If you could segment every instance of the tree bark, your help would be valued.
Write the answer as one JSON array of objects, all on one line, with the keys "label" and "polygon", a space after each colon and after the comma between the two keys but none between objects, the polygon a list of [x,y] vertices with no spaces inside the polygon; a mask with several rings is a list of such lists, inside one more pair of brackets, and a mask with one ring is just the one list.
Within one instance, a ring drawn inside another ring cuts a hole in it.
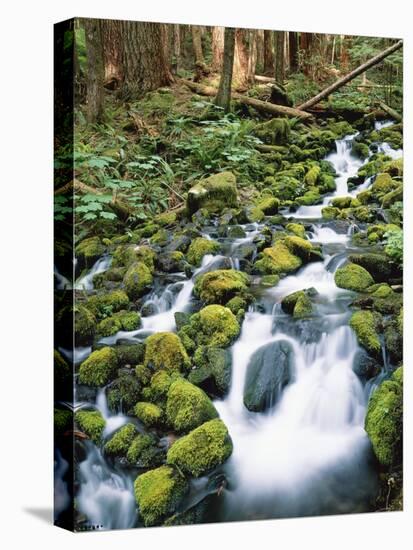
[{"label": "tree bark", "polygon": [[[233,93],[232,98],[243,104],[250,106],[261,112],[275,116],[285,115],[283,116],[297,117],[303,120],[308,120],[313,118],[311,114],[294,108],[279,105],[243,96],[241,93]],[[208,96],[216,96],[217,92],[216,88],[210,86],[206,86],[184,79],[180,79],[179,81],[198,94]]]},{"label": "tree bark", "polygon": [[234,64],[233,71],[233,80],[236,88],[242,90],[246,89],[248,84],[248,52],[246,42],[246,35],[247,31],[244,29],[236,29],[235,32]]},{"label": "tree bark", "polygon": [[212,72],[220,72],[222,69],[224,53],[224,27],[213,26],[212,31]]},{"label": "tree bark", "polygon": [[195,59],[195,64],[201,66],[205,66],[205,62],[202,47],[202,43],[201,26],[191,25],[191,29],[193,46]]},{"label": "tree bark", "polygon": [[121,21],[124,68],[124,91],[127,97],[136,98],[141,96],[147,92],[172,83],[173,78],[167,63],[164,47],[164,32],[161,24],[154,23],[127,21]]},{"label": "tree bark", "polygon": [[178,24],[173,24],[173,57],[174,55],[173,65],[175,70],[175,74],[177,74],[181,67],[181,46],[180,25]]},{"label": "tree bark", "polygon": [[402,47],[404,41],[400,40],[385,50],[381,52],[346,75],[338,80],[334,83],[309,100],[297,107],[297,109],[304,110],[316,104],[336,90],[340,88],[353,79],[381,61],[394,52]]},{"label": "tree bark", "polygon": [[294,32],[289,32],[289,37],[288,35],[289,41],[289,73],[293,73],[297,72],[298,68],[298,33]]},{"label": "tree bark", "polygon": [[255,71],[257,62],[257,30],[248,30],[248,62],[247,79],[248,83],[252,83],[254,80]]},{"label": "tree bark", "polygon": [[104,80],[104,71],[103,54],[101,34],[99,20],[95,19],[85,19],[86,53],[87,51],[87,120],[91,123],[99,122],[103,118],[104,98],[103,82]]},{"label": "tree bark", "polygon": [[274,75],[274,65],[273,42],[272,38],[273,32],[269,30],[264,30],[264,66],[263,71],[265,75]]},{"label": "tree bark", "polygon": [[275,80],[277,84],[282,86],[285,78],[285,32],[281,31],[274,31],[275,53]]},{"label": "tree bark", "polygon": [[397,121],[400,122],[402,121],[402,116],[396,111],[383,102],[381,100],[378,104],[381,108],[384,111]]},{"label": "tree bark", "polygon": [[260,72],[264,72],[264,30],[257,30],[257,36],[256,40],[257,50],[257,60],[256,65],[258,69],[259,67]]},{"label": "tree bark", "polygon": [[227,112],[230,108],[232,79],[234,63],[235,39],[235,30],[232,28],[225,28],[224,39],[224,43],[223,66],[219,86],[218,92],[215,99],[215,104],[223,108]]},{"label": "tree bark", "polygon": [[120,21],[114,20],[100,20],[103,50],[104,66],[104,85],[113,89],[118,88],[123,80],[122,40],[121,27]]}]

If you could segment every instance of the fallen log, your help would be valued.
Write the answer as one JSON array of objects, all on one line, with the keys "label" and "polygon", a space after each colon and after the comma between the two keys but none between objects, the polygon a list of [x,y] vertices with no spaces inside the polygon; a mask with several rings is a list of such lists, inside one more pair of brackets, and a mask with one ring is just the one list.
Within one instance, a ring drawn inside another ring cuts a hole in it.
[{"label": "fallen log", "polygon": [[[250,106],[261,112],[262,112],[276,116],[285,115],[283,116],[296,117],[305,120],[313,119],[311,114],[310,114],[294,108],[278,105],[251,98],[246,97],[238,93],[232,93],[232,99],[236,100],[242,104]],[[207,86],[183,79],[179,81],[198,94],[213,97],[217,94],[217,90],[215,87]]]},{"label": "fallen log", "polygon": [[388,114],[394,119],[399,122],[402,122],[402,116],[396,111],[392,108],[388,106],[388,105],[381,101],[379,101],[378,104],[381,108],[384,111]]},{"label": "fallen log", "polygon": [[280,153],[284,154],[287,150],[287,148],[282,146],[272,145],[261,144],[257,144],[254,146],[259,152],[264,153]]},{"label": "fallen log", "polygon": [[390,55],[402,47],[404,41],[400,40],[375,56],[332,84],[315,96],[302,104],[295,108],[299,110],[305,110],[318,103],[329,95],[373,66],[377,64]]}]

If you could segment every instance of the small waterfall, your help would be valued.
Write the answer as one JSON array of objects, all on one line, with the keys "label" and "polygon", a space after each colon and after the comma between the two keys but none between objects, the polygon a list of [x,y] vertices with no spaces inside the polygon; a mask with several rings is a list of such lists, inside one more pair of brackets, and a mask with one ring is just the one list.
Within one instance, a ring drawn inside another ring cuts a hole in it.
[{"label": "small waterfall", "polygon": [[93,290],[93,278],[96,274],[101,273],[107,270],[110,266],[112,259],[110,256],[106,255],[98,259],[93,266],[89,272],[84,276],[79,279],[75,282],[75,290]]},{"label": "small waterfall", "polygon": [[56,279],[56,283],[55,288],[58,290],[66,290],[64,289],[70,290],[72,287],[71,283],[68,278],[67,278],[59,272],[56,266],[54,266],[54,275]]},{"label": "small waterfall", "polygon": [[401,149],[394,149],[386,142],[379,144],[378,149],[379,152],[384,154],[390,157],[395,160],[403,157],[403,150]]},{"label": "small waterfall", "polygon": [[112,433],[128,422],[129,418],[121,413],[112,415],[109,410],[107,402],[106,392],[106,388],[99,389],[96,399],[96,407],[100,412],[105,421],[105,428],[102,436],[106,436]]}]

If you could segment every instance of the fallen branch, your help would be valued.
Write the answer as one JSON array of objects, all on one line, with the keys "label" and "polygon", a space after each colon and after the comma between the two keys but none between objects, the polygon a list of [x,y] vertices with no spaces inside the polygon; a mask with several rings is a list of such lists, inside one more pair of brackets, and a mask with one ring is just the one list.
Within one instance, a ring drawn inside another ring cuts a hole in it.
[{"label": "fallen branch", "polygon": [[381,108],[384,111],[388,114],[394,119],[399,122],[402,122],[402,116],[396,111],[392,108],[385,104],[384,102],[380,101],[379,100],[378,104]]},{"label": "fallen branch", "polygon": [[[274,104],[251,98],[246,97],[238,93],[233,93],[232,98],[245,105],[250,106],[261,112],[268,113],[274,116],[279,116],[281,115],[300,118],[304,120],[312,119],[312,115],[297,109]],[[198,94],[208,96],[215,97],[217,93],[217,89],[214,87],[198,84],[184,79],[180,79],[180,82]]]},{"label": "fallen branch", "polygon": [[333,92],[345,85],[348,82],[352,80],[373,66],[377,64],[394,52],[402,47],[404,41],[400,40],[385,50],[381,52],[340,79],[328,87],[312,98],[295,108],[303,111],[316,104],[328,96]]},{"label": "fallen branch", "polygon": [[285,153],[286,151],[286,147],[274,145],[258,144],[256,144],[255,147],[259,152],[266,153]]}]

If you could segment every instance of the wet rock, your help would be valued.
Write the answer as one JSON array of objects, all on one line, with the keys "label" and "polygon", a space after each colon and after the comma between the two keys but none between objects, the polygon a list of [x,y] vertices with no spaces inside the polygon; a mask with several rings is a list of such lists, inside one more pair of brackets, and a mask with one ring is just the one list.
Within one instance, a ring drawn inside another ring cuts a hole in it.
[{"label": "wet rock", "polygon": [[291,346],[288,342],[282,340],[270,343],[258,349],[252,356],[248,364],[244,390],[244,403],[248,410],[255,412],[260,412],[268,409],[274,406],[279,397],[284,386],[290,381],[292,369],[293,353]]},{"label": "wet rock", "polygon": [[374,377],[379,373],[381,368],[375,359],[370,356],[363,350],[359,350],[355,355],[353,363],[353,370],[358,376],[364,380],[368,380]]},{"label": "wet rock", "polygon": [[221,211],[232,206],[237,206],[237,198],[236,177],[230,172],[222,172],[201,180],[188,191],[187,200],[187,207],[190,215],[196,212],[201,208],[204,208],[211,212]]},{"label": "wet rock", "polygon": [[209,395],[219,397],[224,396],[229,390],[231,378],[231,365],[232,367],[231,353],[226,349],[219,348],[212,346],[200,346],[196,351],[194,357],[195,368],[189,373],[188,380],[192,383],[200,387]]}]

